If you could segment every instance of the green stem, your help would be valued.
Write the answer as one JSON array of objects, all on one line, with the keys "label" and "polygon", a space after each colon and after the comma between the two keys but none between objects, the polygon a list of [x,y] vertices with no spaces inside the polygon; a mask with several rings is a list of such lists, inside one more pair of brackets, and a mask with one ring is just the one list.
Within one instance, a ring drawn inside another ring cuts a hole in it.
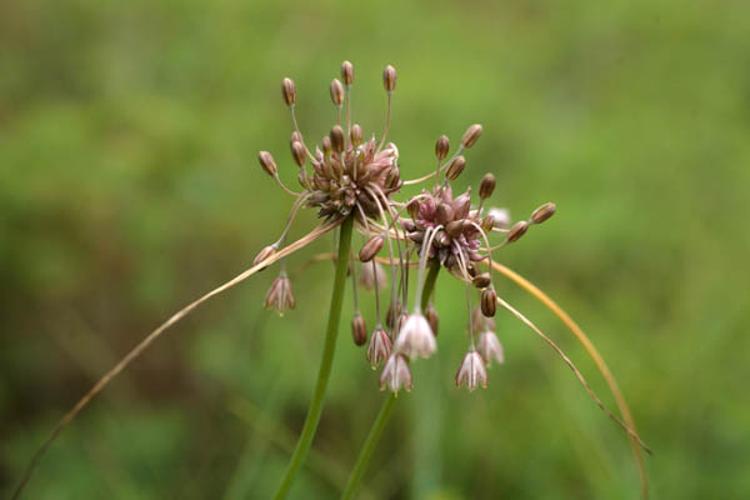
[{"label": "green stem", "polygon": [[326,335],[317,381],[313,395],[301,433],[283,479],[274,497],[277,500],[286,498],[297,474],[303,463],[310,448],[318,426],[333,362],[344,294],[350,253],[353,218],[348,216],[342,224],[340,229],[337,261]]},{"label": "green stem", "polygon": [[[352,499],[358,490],[361,480],[367,468],[384,429],[389,419],[396,400],[396,394],[390,394],[384,401],[376,418],[361,449],[354,467],[347,482],[345,489],[342,494],[341,499],[346,500]],[[435,261],[430,264],[428,273],[422,290],[421,307],[426,308],[433,291],[440,268],[439,262]]]}]

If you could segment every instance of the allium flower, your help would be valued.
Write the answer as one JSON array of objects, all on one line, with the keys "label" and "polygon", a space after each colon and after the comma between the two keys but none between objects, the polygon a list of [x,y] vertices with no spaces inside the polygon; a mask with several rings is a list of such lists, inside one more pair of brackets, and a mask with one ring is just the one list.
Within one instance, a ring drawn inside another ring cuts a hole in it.
[{"label": "allium flower", "polygon": [[484,361],[480,355],[475,351],[470,351],[465,356],[462,363],[457,372],[455,380],[458,387],[465,385],[469,391],[474,391],[479,385],[483,388],[487,388],[487,374]]},{"label": "allium flower", "polygon": [[265,308],[276,310],[281,317],[285,311],[295,308],[296,303],[292,288],[291,281],[283,270],[276,279],[272,283],[267,293],[265,300]]},{"label": "allium flower", "polygon": [[479,336],[477,349],[487,366],[490,366],[492,360],[494,360],[499,364],[504,364],[504,350],[496,334],[492,331],[485,331]]},{"label": "allium flower", "polygon": [[412,375],[407,360],[402,354],[394,353],[388,359],[381,375],[380,380],[380,387],[382,391],[386,388],[392,392],[397,394],[402,389],[409,391],[413,388]]},{"label": "allium flower", "polygon": [[376,327],[371,336],[367,351],[367,358],[373,369],[374,369],[390,356],[392,347],[390,338],[385,330],[380,326]]},{"label": "allium flower", "polygon": [[426,318],[420,312],[416,312],[409,316],[401,327],[395,342],[395,350],[411,358],[421,357],[422,358],[429,358],[436,351],[437,347],[435,337]]},{"label": "allium flower", "polygon": [[359,285],[366,290],[373,290],[376,286],[380,289],[384,289],[387,285],[387,276],[385,270],[381,264],[374,262],[364,263],[361,266],[359,276]]}]

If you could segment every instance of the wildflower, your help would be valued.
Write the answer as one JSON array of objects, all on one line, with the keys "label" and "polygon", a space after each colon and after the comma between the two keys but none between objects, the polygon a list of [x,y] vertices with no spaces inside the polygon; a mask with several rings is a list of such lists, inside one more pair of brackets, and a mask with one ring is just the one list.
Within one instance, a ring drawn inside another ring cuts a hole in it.
[{"label": "wildflower", "polygon": [[548,202],[537,208],[531,215],[531,219],[534,224],[540,224],[544,222],[553,216],[556,211],[556,206],[554,203]]},{"label": "wildflower", "polygon": [[371,261],[372,262],[362,264],[360,268],[359,277],[359,283],[365,290],[373,290],[377,285],[378,289],[384,289],[387,285],[387,278],[385,270],[381,264]]},{"label": "wildflower", "polygon": [[462,362],[457,372],[455,379],[457,386],[465,385],[470,392],[475,390],[479,385],[483,388],[487,388],[487,375],[484,360],[477,352],[472,350],[467,353]]},{"label": "wildflower", "polygon": [[352,320],[352,337],[354,342],[356,346],[361,346],[365,344],[367,340],[367,330],[364,318],[359,312],[356,312]]},{"label": "wildflower", "polygon": [[419,311],[409,316],[401,327],[395,342],[395,350],[411,358],[421,357],[422,358],[428,358],[436,351],[437,347],[434,334],[426,318]]},{"label": "wildflower", "polygon": [[283,270],[276,279],[272,283],[267,293],[265,300],[265,308],[276,310],[281,317],[286,310],[294,309],[296,304],[292,288],[291,281]]},{"label": "wildflower", "polygon": [[413,388],[412,376],[407,359],[401,354],[395,353],[389,357],[382,372],[380,379],[380,387],[382,391],[387,387],[390,391],[397,394],[402,389],[409,391]]},{"label": "wildflower", "polygon": [[391,341],[386,331],[379,324],[372,333],[367,351],[367,358],[373,369],[375,368],[389,357],[391,353]]},{"label": "wildflower", "polygon": [[495,332],[488,330],[480,334],[478,341],[478,351],[487,366],[490,366],[492,360],[495,360],[499,364],[504,364],[504,350]]}]

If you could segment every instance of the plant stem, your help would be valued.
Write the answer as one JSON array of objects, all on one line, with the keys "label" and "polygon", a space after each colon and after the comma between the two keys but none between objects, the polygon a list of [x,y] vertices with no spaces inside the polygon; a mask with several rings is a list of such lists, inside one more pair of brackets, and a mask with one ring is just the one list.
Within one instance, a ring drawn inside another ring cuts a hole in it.
[{"label": "plant stem", "polygon": [[[342,500],[348,500],[353,498],[357,491],[360,483],[385,427],[389,419],[396,400],[396,394],[389,394],[384,401],[376,418],[361,449],[354,467],[350,475],[341,497]],[[439,262],[435,261],[430,264],[428,273],[423,286],[420,306],[424,309],[428,305],[440,268]]]},{"label": "plant stem", "polygon": [[294,452],[291,458],[283,479],[274,497],[277,500],[286,498],[298,472],[302,465],[310,448],[318,426],[333,362],[340,320],[348,266],[352,232],[353,219],[350,215],[343,222],[340,229],[338,249],[333,290],[329,312],[326,336],[317,381],[304,424]]}]

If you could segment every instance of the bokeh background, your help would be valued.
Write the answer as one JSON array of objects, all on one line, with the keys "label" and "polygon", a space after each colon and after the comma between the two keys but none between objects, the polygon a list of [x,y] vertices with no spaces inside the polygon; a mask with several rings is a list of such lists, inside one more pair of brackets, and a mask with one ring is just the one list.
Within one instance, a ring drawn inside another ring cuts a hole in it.
[{"label": "bokeh background", "polygon": [[[502,261],[536,282],[569,311],[592,337],[618,377],[644,437],[656,452],[647,462],[655,499],[750,497],[749,311],[750,85],[750,8],[745,1],[671,0],[449,2],[359,2],[11,0],[0,4],[0,486],[7,493],[54,422],[124,353],[173,311],[246,267],[259,248],[276,238],[291,203],[260,170],[255,157],[259,148],[275,152],[285,180],[293,184],[296,170],[288,156],[289,119],[279,95],[280,78],[291,75],[298,82],[300,123],[309,137],[324,135],[335,117],[326,89],[344,58],[356,64],[355,115],[368,132],[382,129],[384,101],[380,74],[387,62],[399,69],[392,137],[399,145],[404,176],[414,177],[431,169],[434,138],[445,132],[456,141],[469,123],[482,122],[485,130],[458,185],[474,185],[487,170],[499,178],[493,202],[522,218],[542,201],[557,201],[559,215],[502,252]],[[317,368],[331,283],[331,266],[321,263],[293,276],[299,308],[281,319],[261,309],[273,269],[203,307],[153,346],[71,425],[49,451],[28,487],[27,498],[266,498],[275,490],[302,422]],[[363,484],[362,498],[636,498],[639,484],[626,439],[589,399],[551,349],[505,314],[497,319],[508,362],[491,370],[490,388],[470,395],[453,387],[453,375],[465,349],[463,289],[443,275],[437,287],[442,324],[438,357],[415,365],[415,391],[403,395]],[[343,323],[328,401],[313,452],[293,491],[293,498],[335,498],[382,399],[375,378]],[[554,317],[510,283],[498,281],[498,290],[566,348],[602,395],[607,389],[584,354]],[[328,238],[289,259],[293,271],[331,244]],[[316,224],[310,213],[301,218],[294,236]]]}]

